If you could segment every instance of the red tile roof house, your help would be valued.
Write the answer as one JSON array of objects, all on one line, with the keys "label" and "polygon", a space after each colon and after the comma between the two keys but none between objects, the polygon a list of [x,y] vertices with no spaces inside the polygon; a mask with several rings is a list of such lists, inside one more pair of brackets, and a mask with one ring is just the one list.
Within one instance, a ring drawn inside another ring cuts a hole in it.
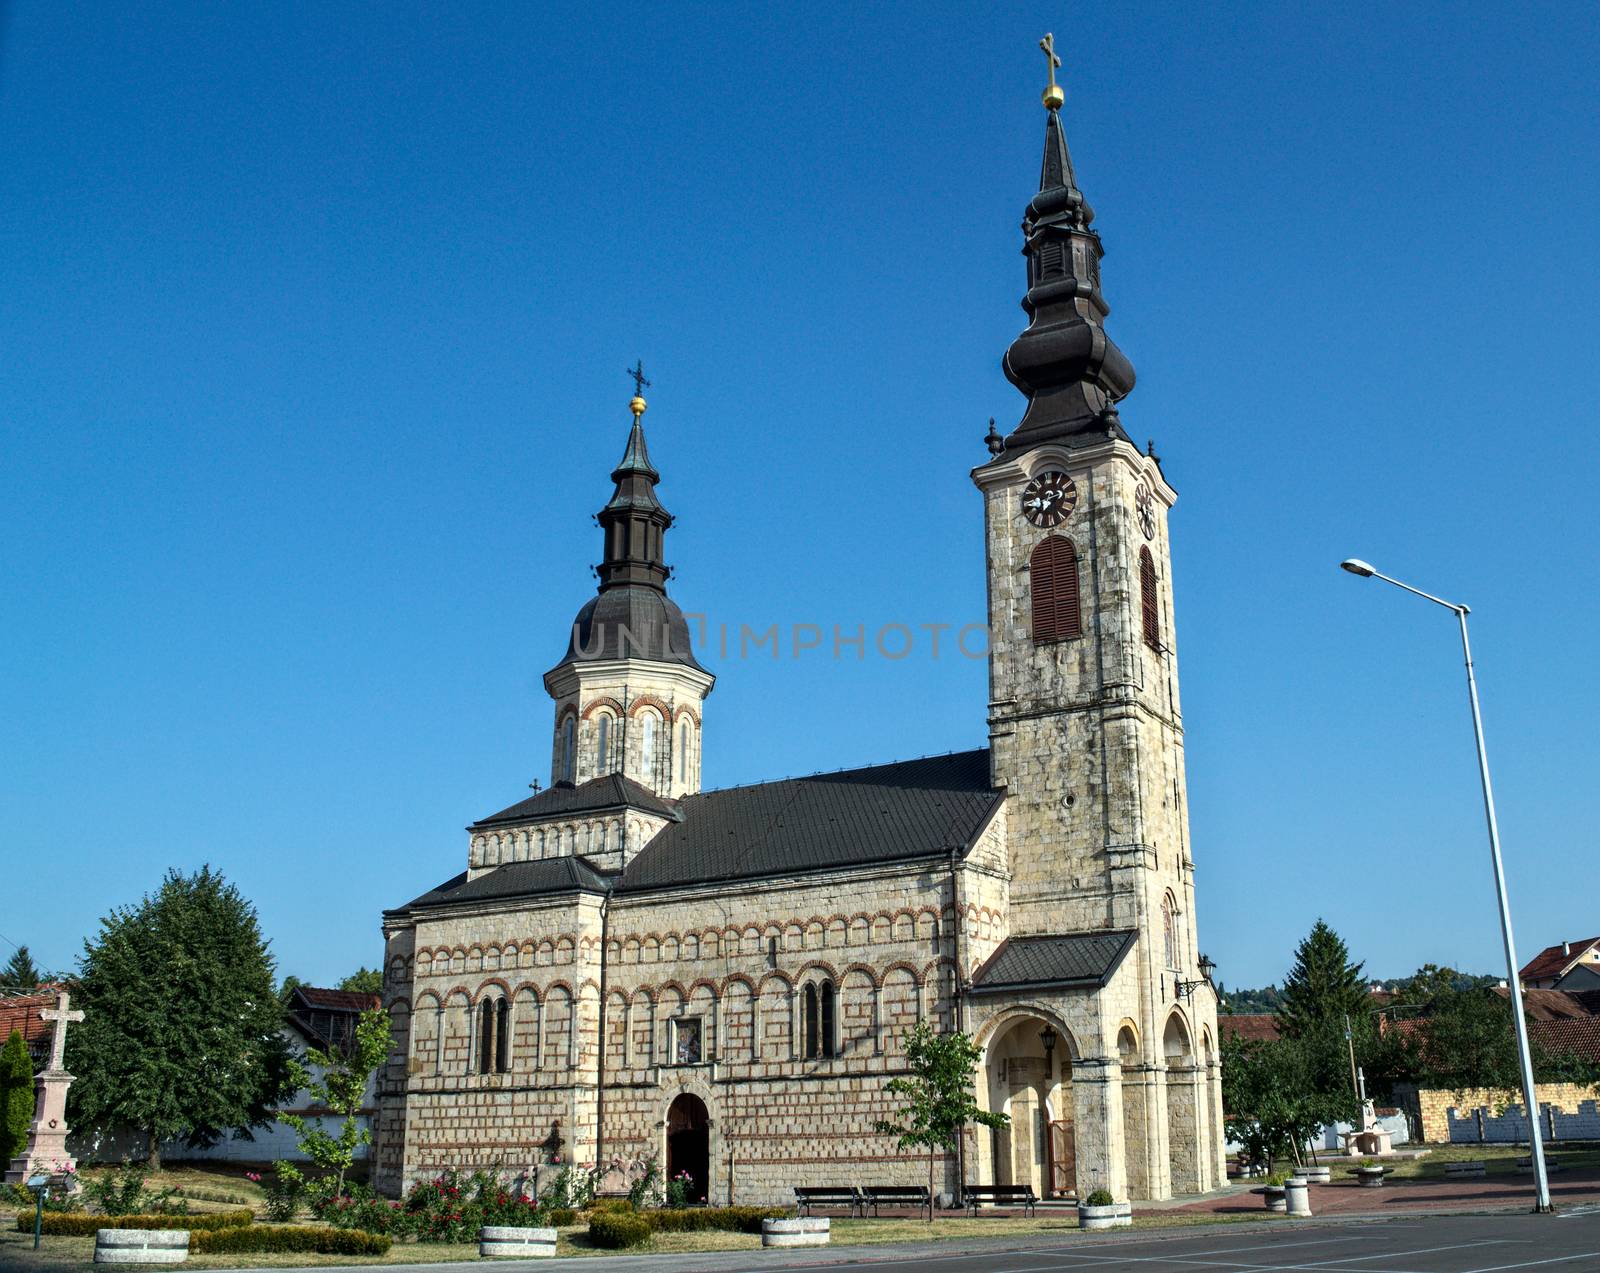
[{"label": "red tile roof house", "polygon": [[1575,941],[1567,941],[1545,948],[1520,970],[1519,976],[1524,989],[1579,990],[1600,990],[1600,936]]},{"label": "red tile roof house", "polygon": [[[362,1011],[381,1006],[377,995],[301,986],[293,991],[285,1013],[284,1036],[299,1053],[310,1047],[326,1048],[349,1038]],[[221,1161],[265,1164],[276,1160],[306,1161],[298,1146],[298,1134],[286,1122],[274,1121],[253,1132],[253,1139],[225,1138],[208,1149],[195,1149],[178,1140],[162,1144],[162,1161]],[[113,1162],[144,1155],[143,1136],[113,1133],[69,1142],[82,1162]],[[336,1135],[342,1119],[311,1103],[305,1090],[294,1093],[281,1111],[320,1121],[325,1130]],[[370,1131],[376,1104],[376,1072],[367,1086],[358,1120]],[[365,1158],[371,1148],[364,1146],[357,1150],[358,1161]]]},{"label": "red tile roof house", "polygon": [[0,998],[0,1046],[4,1045],[14,1030],[20,1030],[28,1048],[36,1074],[49,1059],[54,1025],[39,1016],[41,1010],[55,1007],[58,993],[52,990],[46,993]]}]

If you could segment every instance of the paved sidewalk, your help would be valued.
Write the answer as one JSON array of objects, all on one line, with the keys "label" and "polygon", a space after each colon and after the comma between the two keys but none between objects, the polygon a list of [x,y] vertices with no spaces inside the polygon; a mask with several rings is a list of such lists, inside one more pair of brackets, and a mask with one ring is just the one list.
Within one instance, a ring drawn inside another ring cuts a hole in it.
[{"label": "paved sidewalk", "polygon": [[[1363,1188],[1351,1181],[1336,1180],[1332,1185],[1310,1185],[1310,1203],[1314,1215],[1386,1215],[1451,1214],[1532,1210],[1534,1183],[1532,1175],[1502,1175],[1471,1179],[1388,1180],[1381,1188]],[[1157,1209],[1179,1214],[1233,1214],[1264,1211],[1263,1198],[1249,1191],[1260,1183],[1237,1181],[1230,1189],[1176,1205],[1152,1204],[1145,1210],[1135,1206],[1135,1214],[1147,1214]],[[1551,1178],[1551,1197],[1557,1208],[1600,1202],[1600,1173],[1570,1173]]]}]

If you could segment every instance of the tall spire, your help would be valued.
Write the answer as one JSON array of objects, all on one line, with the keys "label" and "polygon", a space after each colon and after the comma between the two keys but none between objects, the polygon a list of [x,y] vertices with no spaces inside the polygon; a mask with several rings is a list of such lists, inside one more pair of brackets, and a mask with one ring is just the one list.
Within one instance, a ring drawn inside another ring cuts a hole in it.
[{"label": "tall spire", "polygon": [[1045,144],[1038,192],[1027,206],[1022,223],[1029,289],[1021,304],[1031,323],[1004,354],[1003,369],[1009,380],[1030,399],[1023,419],[1006,439],[1006,449],[1019,449],[1049,440],[1098,440],[1108,435],[1124,437],[1114,405],[1132,389],[1136,377],[1131,363],[1105,332],[1103,322],[1110,311],[1100,290],[1099,263],[1103,252],[1099,237],[1090,227],[1095,214],[1078,187],[1059,114],[1065,96],[1053,77],[1058,62],[1050,34],[1040,42],[1049,66],[1049,84],[1042,97],[1047,111]]},{"label": "tall spire", "polygon": [[662,591],[670,571],[664,562],[663,547],[664,534],[674,520],[656,497],[655,488],[661,476],[651,464],[641,420],[647,406],[641,390],[651,382],[644,378],[641,364],[629,373],[635,380],[636,392],[629,405],[633,420],[623,457],[611,475],[615,488],[612,498],[597,516],[604,532],[604,558],[599,568],[600,592],[627,585],[642,585]]}]

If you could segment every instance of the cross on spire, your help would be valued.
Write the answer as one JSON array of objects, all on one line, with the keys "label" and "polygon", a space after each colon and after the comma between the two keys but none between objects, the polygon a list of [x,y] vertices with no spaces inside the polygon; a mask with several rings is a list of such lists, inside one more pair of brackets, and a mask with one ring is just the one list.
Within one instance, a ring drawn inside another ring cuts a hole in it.
[{"label": "cross on spire", "polygon": [[1058,109],[1064,101],[1064,93],[1056,82],[1055,72],[1062,64],[1054,48],[1053,33],[1047,33],[1039,42],[1039,47],[1045,55],[1047,63],[1048,85],[1042,96],[1043,103],[1050,110]]},{"label": "cross on spire", "polygon": [[651,386],[651,381],[646,378],[642,370],[642,360],[638,360],[634,369],[629,370],[625,373],[636,382],[636,395],[642,396],[642,388]]},{"label": "cross on spire", "polygon": [[62,990],[58,995],[57,1006],[53,1009],[42,1009],[39,1014],[42,1019],[55,1022],[54,1028],[50,1066],[50,1070],[59,1071],[64,1068],[64,1054],[66,1027],[69,1022],[83,1021],[85,1014],[80,1010],[74,1011],[70,1010],[70,993]]}]

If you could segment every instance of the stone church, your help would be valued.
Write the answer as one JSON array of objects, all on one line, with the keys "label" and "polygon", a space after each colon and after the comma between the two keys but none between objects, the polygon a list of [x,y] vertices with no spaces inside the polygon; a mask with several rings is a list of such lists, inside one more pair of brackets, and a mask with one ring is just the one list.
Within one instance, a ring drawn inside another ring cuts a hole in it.
[{"label": "stone church", "polygon": [[1116,407],[1134,386],[1134,367],[1106,332],[1099,238],[1068,153],[1052,74],[1040,180],[1022,219],[1028,325],[1004,354],[1004,372],[1027,400],[1020,422],[1004,437],[991,425],[985,460],[970,473],[982,500],[989,598],[988,748],[707,792],[700,787],[703,746],[718,746],[708,673],[668,587],[667,512],[646,442],[640,395],[606,506],[598,592],[577,613],[565,653],[543,677],[554,706],[549,786],[470,825],[465,870],[383,917],[393,1049],[380,1086],[374,1183],[391,1195],[439,1168],[637,1162],[653,1154],[712,1203],[789,1203],[794,1185],[925,1183],[927,1161],[871,1129],[895,1110],[884,1084],[904,1069],[904,1038],[917,1022],[969,1032],[983,1049],[976,1098],[1010,1117],[1005,1129],[971,1128],[942,1165],[941,1193],[968,1183],[1030,1183],[1041,1196],[1108,1190],[1118,1199],[1156,1199],[1213,1188],[1224,1179],[1215,996],[1198,953],[1167,525],[1175,494],[1157,458],[1131,442]]}]

